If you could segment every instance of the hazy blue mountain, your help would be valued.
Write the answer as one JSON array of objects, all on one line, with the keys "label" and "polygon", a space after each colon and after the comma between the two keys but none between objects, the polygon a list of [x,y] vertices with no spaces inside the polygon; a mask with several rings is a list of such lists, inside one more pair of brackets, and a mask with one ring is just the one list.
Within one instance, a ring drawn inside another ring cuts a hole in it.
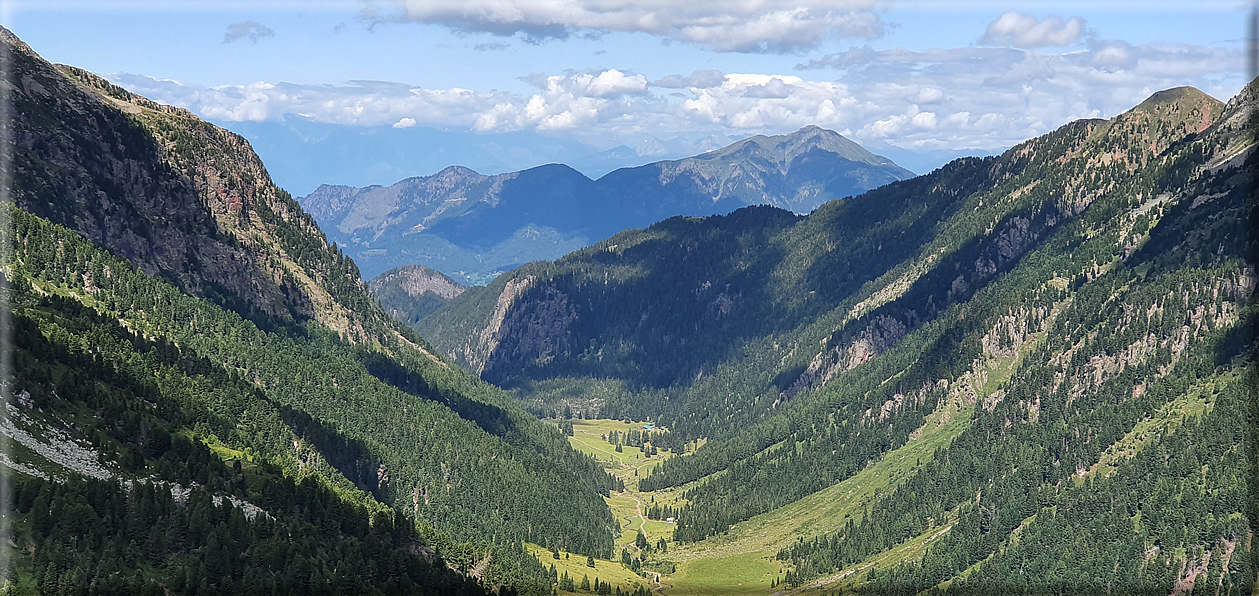
[{"label": "hazy blue mountain", "polygon": [[409,178],[389,186],[361,187],[323,185],[299,201],[319,221],[331,239],[354,258],[366,278],[402,264],[423,264],[470,283],[483,283],[501,272],[534,260],[551,259],[626,229],[642,227],[675,215],[697,216],[723,214],[748,205],[771,205],[804,214],[827,202],[912,176],[911,172],[832,131],[810,126],[788,135],[751,137],[712,152],[686,158],[615,170],[594,181],[568,165],[552,164],[515,172],[485,176],[468,167],[452,166],[430,176]]},{"label": "hazy blue mountain", "polygon": [[322,123],[289,114],[282,121],[215,122],[245,137],[264,160],[276,183],[297,195],[308,194],[325,182],[362,186],[436,172],[451,164],[461,164],[479,172],[494,174],[520,170],[551,162],[563,162],[592,177],[598,177],[617,168],[643,164],[660,157],[641,156],[630,147],[620,146],[603,151],[577,141],[526,131],[490,134],[444,131],[422,126],[395,128],[388,126],[363,127]]}]

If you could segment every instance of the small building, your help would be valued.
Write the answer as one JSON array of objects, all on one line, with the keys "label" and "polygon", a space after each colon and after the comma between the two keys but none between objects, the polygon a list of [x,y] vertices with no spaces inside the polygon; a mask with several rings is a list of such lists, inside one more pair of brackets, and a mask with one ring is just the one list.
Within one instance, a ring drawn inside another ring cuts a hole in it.
[{"label": "small building", "polygon": [[654,431],[655,429],[654,424],[650,422],[647,422],[641,426],[642,430],[649,431]]},{"label": "small building", "polygon": [[676,523],[674,517],[667,517],[665,521],[671,524]]}]

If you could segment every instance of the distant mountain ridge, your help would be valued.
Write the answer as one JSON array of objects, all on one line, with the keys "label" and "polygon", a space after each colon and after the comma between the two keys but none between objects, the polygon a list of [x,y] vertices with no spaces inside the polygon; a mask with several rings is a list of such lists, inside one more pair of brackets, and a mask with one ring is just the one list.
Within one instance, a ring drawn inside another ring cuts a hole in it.
[{"label": "distant mountain ridge", "polygon": [[451,166],[431,176],[409,178],[389,186],[350,187],[325,184],[299,200],[334,240],[351,254],[367,279],[402,264],[423,264],[472,283],[484,282],[500,272],[530,261],[556,258],[627,228],[639,228],[675,215],[697,216],[723,214],[743,206],[767,204],[800,213],[809,212],[828,200],[853,195],[914,174],[832,131],[810,125],[788,135],[750,137],[723,148],[692,157],[615,170],[594,181],[567,165],[551,164],[516,172],[487,176],[461,166]]},{"label": "distant mountain ridge", "polygon": [[730,569],[762,556],[783,587],[878,594],[1253,593],[1255,572],[1256,347],[1255,260],[1258,78],[1226,104],[1192,87],[1163,91],[1114,118],[1073,121],[994,157],[959,159],[933,172],[825,205],[804,218],[770,206],[747,207],[721,217],[668,219],[643,230],[629,230],[552,262],[528,264],[451,301],[415,327],[440,350],[541,414],[574,410],[589,418],[650,419],[671,432],[659,442],[685,453],[656,465],[636,483],[636,500],[682,504],[655,515],[672,517],[678,564],[674,584],[700,568]]}]

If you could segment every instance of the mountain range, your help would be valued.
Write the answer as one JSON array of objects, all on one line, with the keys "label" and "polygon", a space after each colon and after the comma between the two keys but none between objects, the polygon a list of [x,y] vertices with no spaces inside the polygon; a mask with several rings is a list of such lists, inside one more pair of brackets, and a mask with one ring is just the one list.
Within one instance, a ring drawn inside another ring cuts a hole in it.
[{"label": "mountain range", "polygon": [[834,132],[810,126],[789,135],[751,137],[715,151],[689,158],[618,169],[593,181],[567,165],[554,164],[488,177],[465,167],[452,166],[430,176],[405,179],[390,186],[354,187],[323,185],[298,201],[328,231],[329,237],[352,256],[367,279],[404,263],[425,265],[468,283],[484,283],[495,275],[529,261],[553,259],[627,228],[641,227],[675,215],[700,216],[726,213],[744,205],[767,204],[804,213],[831,199],[843,197],[914,175]]},{"label": "mountain range", "polygon": [[1254,583],[1255,440],[1255,254],[1256,80],[1226,105],[1191,87],[1165,90],[1115,118],[1076,121],[994,157],[959,159],[934,172],[823,205],[805,217],[770,206],[746,207],[724,216],[672,219],[617,235],[551,262],[529,264],[459,296],[414,326],[442,352],[545,417],[570,410],[588,418],[649,419],[671,431],[655,442],[687,454],[666,460],[635,484],[636,498],[661,504],[676,522],[668,557],[680,579],[714,568],[748,568],[798,590],[862,587],[875,593],[1248,593]]},{"label": "mountain range", "polygon": [[[835,591],[880,594],[1252,594],[1256,589],[1257,320],[1256,79],[1225,104],[1193,88],[1166,89],[1114,118],[1075,121],[993,157],[958,159],[928,174],[842,194],[843,176],[795,189],[848,145],[821,129],[746,141],[702,157],[621,171],[618,213],[637,217],[702,196],[715,211],[627,228],[552,261],[530,262],[475,288],[418,265],[389,270],[366,284],[356,263],[270,176],[246,139],[76,68],[50,64],[1,28],[10,119],[0,154],[9,165],[11,203],[2,207],[12,247],[1,269],[10,371],[0,429],[10,448],[0,456],[11,504],[0,590],[18,593],[152,593],[771,594]],[[486,178],[458,168],[414,184],[476,190],[482,207],[440,200],[455,217],[388,224],[449,230],[490,241],[528,221],[528,199],[546,190],[577,212],[538,213],[574,223],[590,180],[553,165],[536,174]],[[398,208],[385,199],[340,220],[386,222]],[[333,211],[356,203],[353,188],[320,203]],[[772,193],[788,207],[740,202]]]}]

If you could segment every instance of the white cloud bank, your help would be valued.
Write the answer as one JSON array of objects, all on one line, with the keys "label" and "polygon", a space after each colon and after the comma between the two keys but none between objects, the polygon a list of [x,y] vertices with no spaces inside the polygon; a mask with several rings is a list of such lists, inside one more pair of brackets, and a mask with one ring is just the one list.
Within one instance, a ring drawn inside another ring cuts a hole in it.
[{"label": "white cloud bank", "polygon": [[674,41],[691,42],[720,51],[747,52],[782,52],[816,47],[828,38],[843,37],[873,39],[883,34],[879,0],[767,0],[724,2],[679,2],[675,0],[396,0],[400,10],[396,14],[378,13],[377,19],[411,21],[443,25],[461,31],[521,36],[531,41],[605,32],[645,33]]},{"label": "white cloud bank", "polygon": [[189,108],[208,119],[223,121],[279,120],[290,113],[333,124],[398,127],[425,126],[490,133],[530,130],[569,136],[599,146],[628,145],[641,150],[667,139],[704,139],[714,147],[733,136],[785,132],[810,124],[831,128],[864,143],[890,143],[906,149],[1000,149],[1082,117],[1110,117],[1133,106],[1157,90],[1191,84],[1223,100],[1241,88],[1245,61],[1241,51],[1180,44],[1143,44],[1089,40],[1081,50],[1058,53],[1003,47],[978,47],[917,51],[858,47],[797,65],[797,74],[727,73],[711,70],[672,74],[652,81],[645,75],[621,69],[530,76],[533,92],[479,91],[459,88],[428,89],[390,82],[355,81],[339,86],[259,83],[208,88],[134,75],[112,75],[112,81],[156,100]]}]

